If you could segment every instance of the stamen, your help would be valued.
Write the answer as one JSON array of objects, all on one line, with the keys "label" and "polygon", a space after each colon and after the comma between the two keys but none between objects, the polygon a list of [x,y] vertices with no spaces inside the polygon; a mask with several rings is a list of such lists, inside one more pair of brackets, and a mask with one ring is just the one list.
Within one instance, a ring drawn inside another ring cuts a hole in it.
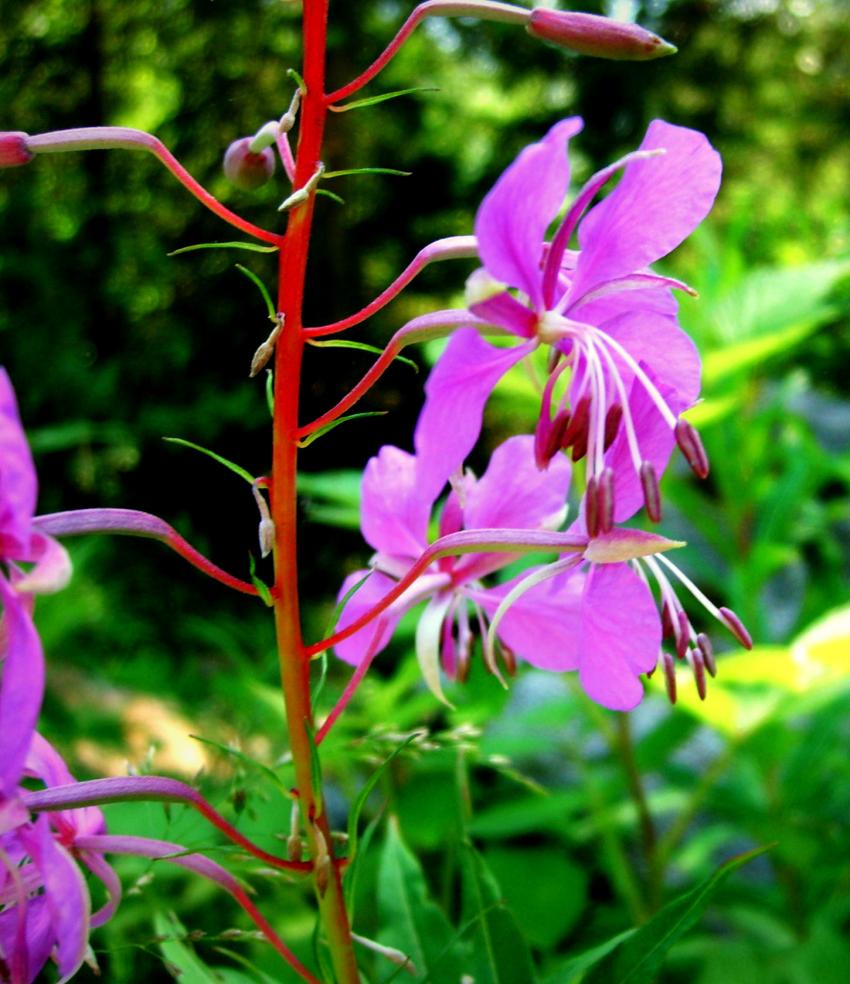
[{"label": "stamen", "polygon": [[747,649],[752,649],[753,645],[752,638],[739,616],[731,610],[725,607],[720,607],[719,610],[721,620],[740,643]]},{"label": "stamen", "polygon": [[662,513],[659,484],[653,464],[648,461],[643,461],[640,466],[639,473],[647,515],[651,521],[657,523],[661,521]]},{"label": "stamen", "polygon": [[701,650],[696,649],[691,651],[690,660],[697,689],[700,699],[704,701],[706,697],[707,689],[704,660]]},{"label": "stamen", "polygon": [[623,417],[623,407],[619,404],[615,403],[610,406],[606,415],[604,433],[604,450],[607,451],[616,437]]},{"label": "stamen", "polygon": [[691,631],[689,620],[684,610],[680,608],[678,609],[676,623],[674,623],[674,630],[676,646],[676,653],[679,660],[684,659],[687,654]]},{"label": "stamen", "polygon": [[609,533],[614,527],[615,498],[614,473],[610,467],[605,467],[598,478],[597,497],[598,503],[597,510],[599,527],[602,533]]},{"label": "stamen", "polygon": [[603,330],[597,327],[594,332],[597,342],[603,342],[617,352],[639,380],[670,428],[674,430],[677,423],[677,418],[668,405],[653,382],[649,378],[645,371],[629,352],[618,342]]},{"label": "stamen", "polygon": [[600,529],[598,483],[596,476],[592,476],[587,479],[585,495],[585,521],[589,537],[594,538],[599,535]]},{"label": "stamen", "polygon": [[498,651],[506,672],[508,676],[512,678],[516,676],[517,668],[517,664],[515,655],[512,649],[499,639],[498,644]]},{"label": "stamen", "polygon": [[677,698],[677,691],[675,667],[672,656],[665,650],[662,654],[662,662],[665,680],[665,686],[668,699],[671,705],[675,705]]},{"label": "stamen", "polygon": [[[573,447],[572,460],[577,461],[586,454],[587,444],[587,434],[591,399],[586,395],[580,398],[573,407],[572,414],[563,436],[561,446],[565,449]],[[581,448],[581,452],[577,454],[577,448]]]},{"label": "stamen", "polygon": [[707,455],[697,431],[689,422],[680,418],[676,423],[674,431],[676,441],[686,460],[696,475],[703,479],[709,475],[709,463]]},{"label": "stamen", "polygon": [[708,673],[714,678],[717,673],[717,668],[712,645],[709,637],[704,633],[697,634],[696,644],[702,656],[703,662]]}]

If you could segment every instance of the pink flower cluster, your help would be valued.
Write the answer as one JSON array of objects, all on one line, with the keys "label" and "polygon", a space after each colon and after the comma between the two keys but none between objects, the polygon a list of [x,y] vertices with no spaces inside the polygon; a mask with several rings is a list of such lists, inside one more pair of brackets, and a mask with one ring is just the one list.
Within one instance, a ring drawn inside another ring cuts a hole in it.
[{"label": "pink flower cluster", "polygon": [[[716,666],[709,638],[693,627],[672,585],[683,585],[746,646],[752,642],[733,612],[713,605],[662,553],[675,545],[665,538],[618,527],[644,507],[651,522],[661,520],[659,481],[676,443],[697,475],[706,477],[709,464],[697,433],[681,414],[698,400],[701,365],[694,344],[678,324],[674,290],[689,287],[653,271],[651,265],[681,243],[709,212],[720,185],[721,159],[702,133],[655,120],[637,150],[589,178],[546,241],[547,228],[558,219],[570,182],[568,143],[583,127],[577,117],[556,124],[542,140],[524,149],[484,199],[475,221],[475,245],[482,264],[467,284],[468,309],[425,385],[427,397],[414,435],[415,455],[387,446],[368,463],[362,487],[362,531],[375,552],[369,571],[356,571],[343,582],[339,597],[345,602],[337,627],[336,653],[358,666],[386,646],[402,613],[424,600],[415,646],[427,683],[441,696],[440,675],[465,679],[477,629],[488,669],[498,674],[497,653],[509,669],[516,657],[550,671],[576,671],[587,694],[605,707],[627,711],[642,699],[641,677],[663,664],[669,695],[675,700],[674,660],[662,647],[665,636],[678,658],[690,664],[701,695]],[[463,465],[479,438],[486,401],[505,373],[543,346],[548,350],[548,369],[535,435],[511,437],[497,449],[479,481]],[[566,545],[567,558],[528,570],[509,582],[487,582],[512,559],[506,548],[512,532],[556,530],[563,521],[571,477],[569,460],[586,462],[578,514],[566,532],[584,546]],[[501,552],[438,559],[410,581],[407,573],[427,548],[432,511],[447,482],[451,489],[438,518],[441,538],[460,530],[477,531],[482,546],[501,530]],[[383,611],[376,626],[367,624],[369,611],[401,583],[405,587]],[[605,183],[623,173],[608,197],[590,207]],[[493,346],[484,335],[516,337],[515,346]]]}]

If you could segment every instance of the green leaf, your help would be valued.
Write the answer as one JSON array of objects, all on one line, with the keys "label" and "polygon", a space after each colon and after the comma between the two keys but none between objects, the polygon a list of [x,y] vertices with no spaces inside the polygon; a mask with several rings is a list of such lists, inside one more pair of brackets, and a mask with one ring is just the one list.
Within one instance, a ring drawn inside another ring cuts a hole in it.
[{"label": "green leaf", "polygon": [[230,470],[245,480],[249,484],[253,486],[255,479],[249,472],[234,463],[212,451],[199,445],[181,438],[171,437],[164,437],[163,440],[167,442],[187,447],[200,452],[210,457]]},{"label": "green leaf", "polygon": [[368,798],[388,766],[412,741],[421,736],[422,732],[417,731],[409,735],[401,742],[369,777],[359,793],[350,811],[348,823],[348,857],[351,862],[356,856],[357,852],[359,832],[358,832],[360,816]]},{"label": "green leaf", "polygon": [[166,915],[160,911],[154,914],[154,925],[156,933],[160,938],[159,946],[165,960],[178,971],[181,984],[217,984],[218,979],[212,970],[205,965],[190,947],[178,937],[186,937],[186,929],[173,913]]},{"label": "green leaf", "polygon": [[337,105],[332,105],[328,107],[329,111],[340,113],[349,111],[355,109],[363,108],[374,105],[410,94],[418,92],[436,92],[441,90],[435,87],[412,87],[375,96],[368,97]]},{"label": "green leaf", "polygon": [[360,418],[382,416],[387,415],[388,411],[370,411],[368,412],[359,412],[354,414],[344,415],[319,428],[302,440],[297,442],[300,448],[306,448],[320,437],[334,429],[341,424],[348,421]]},{"label": "green leaf", "polygon": [[256,562],[252,553],[249,553],[249,570],[251,582],[257,590],[260,597],[267,607],[273,607],[274,603],[269,586],[261,579],[256,575]]},{"label": "green leaf", "polygon": [[504,905],[503,893],[484,861],[468,841],[462,845],[461,875],[462,879],[461,889],[463,918],[470,924],[470,931],[466,935],[472,939],[472,957],[468,970],[476,984],[533,984],[536,976],[528,947],[512,914]]},{"label": "green leaf", "polygon": [[[342,339],[334,339],[326,341],[319,341],[308,339],[308,344],[317,347],[342,348],[355,349],[366,351],[374,354],[381,355],[384,350],[379,347],[365,343]],[[419,373],[419,367],[416,362],[411,359],[400,354],[396,354],[393,361],[399,361],[413,368],[415,372]]]},{"label": "green leaf", "polygon": [[322,176],[323,180],[346,176],[366,174],[380,174],[398,176],[411,176],[412,172],[397,169],[381,167],[362,167],[364,168],[347,169],[334,171],[324,172]]},{"label": "green leaf", "polygon": [[379,942],[400,950],[410,958],[419,981],[429,980],[436,984],[440,982],[459,981],[464,970],[455,945],[455,933],[442,911],[429,896],[426,881],[418,861],[402,841],[396,818],[390,817],[379,867],[377,891],[380,922]]},{"label": "green leaf", "polygon": [[274,375],[272,369],[267,369],[265,389],[265,393],[268,410],[271,417],[274,418]]},{"label": "green leaf", "polygon": [[769,846],[755,849],[730,859],[694,890],[669,903],[647,923],[626,937],[596,964],[587,977],[582,978],[583,984],[652,984],[661,968],[667,952],[699,919],[719,886],[731,873],[768,850]]},{"label": "green leaf", "polygon": [[339,204],[344,205],[345,201],[342,197],[327,189],[323,188],[317,188],[315,192],[316,196],[323,196],[329,198]]},{"label": "green leaf", "polygon": [[321,765],[318,748],[315,739],[315,730],[306,719],[304,724],[308,739],[310,748],[311,778],[313,799],[315,804],[315,818],[321,817],[324,808],[322,790],[323,790]]},{"label": "green leaf", "polygon": [[256,285],[260,292],[266,305],[269,317],[273,322],[277,322],[277,312],[267,289],[261,280],[257,275],[242,264],[235,264],[236,268],[247,277]]},{"label": "green leaf", "polygon": [[270,253],[279,251],[277,246],[265,246],[253,243],[232,241],[233,242],[216,242],[195,244],[179,248],[168,253],[168,257],[175,256],[194,251],[209,249],[215,249],[232,248],[261,253]]}]

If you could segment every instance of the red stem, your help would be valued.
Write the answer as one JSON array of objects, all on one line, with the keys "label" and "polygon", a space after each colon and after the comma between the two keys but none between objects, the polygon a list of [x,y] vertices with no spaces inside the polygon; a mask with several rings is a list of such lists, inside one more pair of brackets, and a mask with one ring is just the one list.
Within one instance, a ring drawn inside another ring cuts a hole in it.
[{"label": "red stem", "polygon": [[[296,477],[297,473],[299,393],[304,342],[302,315],[304,287],[315,197],[314,193],[290,210],[285,238],[279,261],[278,309],[284,315],[284,328],[276,345],[271,509],[275,530],[275,617],[281,678],[292,757],[303,818],[315,865],[314,880],[321,922],[325,930],[337,984],[360,984],[342,888],[339,865],[334,862],[332,837],[319,789],[314,788],[312,739],[313,719],[310,685],[310,663],[302,641],[298,581]],[[304,63],[303,72],[305,91],[301,105],[294,188],[301,189],[315,173],[320,160],[327,106],[324,85],[328,0],[305,0],[303,10]]]}]

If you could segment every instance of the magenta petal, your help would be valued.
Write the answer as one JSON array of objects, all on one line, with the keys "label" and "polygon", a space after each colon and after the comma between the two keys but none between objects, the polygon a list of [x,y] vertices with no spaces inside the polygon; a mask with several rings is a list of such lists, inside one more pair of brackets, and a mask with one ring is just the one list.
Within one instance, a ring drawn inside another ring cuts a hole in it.
[{"label": "magenta petal", "polygon": [[0,734],[2,741],[0,748],[0,795],[11,796],[20,779],[40,709],[44,687],[44,662],[41,644],[29,615],[19,597],[10,585],[0,576],[0,598],[3,604],[3,624],[6,640],[6,651],[2,666],[2,684],[0,688]]},{"label": "magenta petal", "polygon": [[508,439],[495,449],[484,475],[468,489],[464,511],[464,525],[465,529],[510,528],[525,529],[548,528],[558,525],[563,513],[570,482],[571,468],[567,459],[560,455],[553,459],[548,469],[542,472],[536,466],[534,456],[534,438],[530,435],[519,435]]},{"label": "magenta petal", "polygon": [[84,877],[66,849],[54,841],[47,819],[43,816],[38,818],[30,831],[21,831],[21,839],[36,866],[41,873],[56,944],[56,958],[62,982],[67,981],[82,965],[88,944],[90,901]]},{"label": "magenta petal", "polygon": [[[33,735],[26,761],[26,772],[29,777],[39,779],[48,788],[66,785],[77,782],[60,755],[48,741],[37,732]],[[94,834],[103,832],[106,826],[102,811],[97,806],[86,806],[63,811],[52,812],[49,818],[52,825],[68,840],[83,834]]]},{"label": "magenta petal", "polygon": [[[694,342],[679,326],[675,319],[643,311],[634,311],[601,325],[600,330],[620,344],[636,362],[650,368],[653,379],[668,390],[673,413],[677,414],[694,403],[699,396],[701,381],[701,360]],[[613,357],[620,367],[622,376],[627,380],[633,377],[633,371],[615,351]]]},{"label": "magenta petal", "polygon": [[434,497],[424,494],[416,478],[417,463],[414,456],[393,446],[388,445],[381,448],[377,456],[370,459],[363,476],[361,506],[361,526],[364,538],[376,550],[392,556],[417,557],[427,545],[427,530]]},{"label": "magenta petal", "polygon": [[622,180],[610,194],[591,210],[580,224],[578,234],[581,253],[573,287],[573,296],[577,298],[601,283],[636,271],[664,256],[681,243],[705,217],[711,208],[719,188],[722,166],[720,157],[702,133],[656,120],[650,124],[640,150],[665,149],[664,155],[633,161],[627,165]]},{"label": "magenta petal", "polygon": [[26,559],[26,552],[29,541],[29,533],[37,495],[37,480],[31,454],[21,425],[14,391],[5,369],[0,368],[0,556]]},{"label": "magenta petal", "polygon": [[21,967],[25,975],[23,980],[28,984],[36,980],[41,970],[48,960],[53,946],[53,935],[47,901],[43,895],[28,901],[26,908],[26,919],[24,937],[25,954],[19,952],[21,948],[18,935],[18,919],[19,915],[17,906],[7,909],[0,913],[0,952],[6,955],[8,965],[12,971],[12,981],[16,983],[15,979],[16,967]]},{"label": "magenta petal", "polygon": [[[575,670],[579,665],[579,637],[583,576],[571,571],[571,575],[555,577],[532,588],[524,594],[507,610],[499,624],[497,632],[499,639],[519,657],[532,665],[545,670],[558,671]],[[466,594],[480,604],[491,618],[507,593],[524,577],[528,575],[528,571],[507,583],[485,591],[467,589]]]},{"label": "magenta petal", "polygon": [[[337,656],[355,667],[374,646],[373,655],[385,647],[390,640],[404,609],[398,610],[391,606],[377,618],[335,646],[334,650]],[[394,587],[396,582],[376,570],[349,599],[343,609],[334,631],[340,631],[364,614],[377,603]],[[349,575],[344,581],[337,599],[341,599],[370,572],[361,569]],[[376,627],[380,618],[385,624],[375,645]]]},{"label": "magenta petal", "polygon": [[639,703],[643,695],[643,688],[637,676],[650,670],[656,665],[661,643],[660,621],[651,592],[645,583],[625,563],[592,567],[586,579],[581,608],[580,631],[580,680],[587,694],[602,706],[615,710],[630,710]]},{"label": "magenta petal", "polygon": [[509,286],[520,289],[527,295],[536,310],[542,307],[542,273],[540,267],[543,244],[547,227],[557,215],[567,192],[570,170],[567,155],[567,142],[582,129],[582,121],[575,117],[561,121],[551,129],[543,140],[525,148],[501,176],[483,201],[476,216],[475,230],[480,258],[490,275]]},{"label": "magenta petal", "polygon": [[469,310],[473,314],[489,324],[502,327],[521,337],[530,338],[534,337],[537,320],[536,314],[506,291],[504,291],[485,300],[470,304]]},{"label": "magenta petal", "polygon": [[435,500],[450,476],[459,470],[477,440],[482,426],[484,408],[491,392],[505,373],[531,351],[536,343],[526,343],[510,349],[495,348],[483,340],[474,329],[461,329],[454,334],[445,351],[432,371],[426,386],[426,400],[419,418],[414,437],[417,459],[417,477],[422,495]]}]

